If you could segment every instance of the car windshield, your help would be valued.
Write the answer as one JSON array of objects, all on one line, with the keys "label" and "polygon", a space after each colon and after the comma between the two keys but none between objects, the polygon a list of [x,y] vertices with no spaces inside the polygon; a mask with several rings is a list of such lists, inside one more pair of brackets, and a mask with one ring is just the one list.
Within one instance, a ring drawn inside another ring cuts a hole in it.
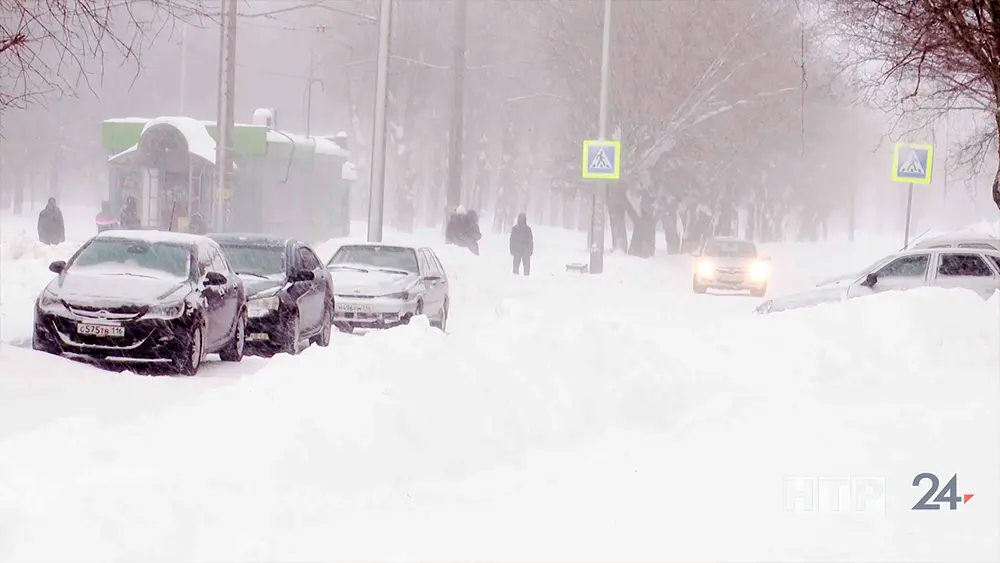
[{"label": "car windshield", "polygon": [[359,246],[343,246],[334,254],[327,265],[329,267],[334,267],[340,264],[368,266],[374,269],[383,269],[396,270],[414,273],[419,271],[416,253],[412,248],[385,246]]},{"label": "car windshield", "polygon": [[752,258],[757,256],[757,251],[754,244],[746,241],[732,241],[714,240],[707,243],[704,253],[706,256]]},{"label": "car windshield", "polygon": [[233,270],[240,274],[246,274],[258,276],[269,276],[285,273],[285,248],[280,246],[224,244],[221,247]]},{"label": "car windshield", "polygon": [[98,239],[85,246],[73,261],[71,265],[74,270],[80,269],[161,278],[176,278],[185,279],[189,277],[191,254],[191,248],[185,245],[175,243],[157,242],[153,243],[139,240],[115,239]]}]

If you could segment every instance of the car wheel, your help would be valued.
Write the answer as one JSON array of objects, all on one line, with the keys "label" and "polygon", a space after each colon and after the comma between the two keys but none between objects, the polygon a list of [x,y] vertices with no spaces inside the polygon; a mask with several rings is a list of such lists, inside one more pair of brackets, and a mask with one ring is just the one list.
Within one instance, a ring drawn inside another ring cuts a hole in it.
[{"label": "car wheel", "polygon": [[754,297],[765,297],[767,290],[767,285],[764,285],[759,288],[751,288],[750,295]]},{"label": "car wheel", "polygon": [[322,330],[319,335],[315,336],[311,341],[321,347],[328,347],[332,338],[332,319],[331,306],[327,304],[322,321]]},{"label": "car wheel", "polygon": [[181,375],[192,376],[196,374],[204,356],[204,336],[201,326],[196,326],[190,334],[187,342],[181,352],[173,360],[173,366],[176,372]]},{"label": "car wheel", "polygon": [[301,329],[300,316],[297,310],[296,310],[289,322],[287,329],[288,339],[284,347],[283,351],[291,355],[297,355],[302,352],[301,341]]},{"label": "car wheel", "polygon": [[445,299],[441,312],[439,320],[431,322],[431,326],[440,329],[442,332],[446,330],[449,312],[449,301]]},{"label": "car wheel", "polygon": [[696,278],[693,279],[692,286],[694,293],[698,294],[702,294],[706,293],[706,287],[698,283]]},{"label": "car wheel", "polygon": [[220,352],[220,357],[223,361],[230,362],[239,362],[243,359],[245,348],[247,319],[245,313],[238,317],[237,322],[232,341],[224,348]]}]

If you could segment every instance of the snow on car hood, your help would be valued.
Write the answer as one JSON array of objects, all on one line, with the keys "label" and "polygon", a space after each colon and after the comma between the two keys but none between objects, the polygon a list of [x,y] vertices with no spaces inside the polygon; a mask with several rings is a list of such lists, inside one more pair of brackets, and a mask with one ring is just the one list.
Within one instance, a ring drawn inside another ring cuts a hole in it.
[{"label": "snow on car hood", "polygon": [[249,298],[257,294],[280,287],[284,286],[286,282],[286,278],[284,274],[275,274],[262,278],[262,277],[246,274],[240,274],[239,277],[243,281],[246,294]]},{"label": "snow on car hood", "polygon": [[51,282],[48,289],[62,299],[75,303],[97,306],[108,306],[116,304],[131,304],[140,305],[160,302],[177,292],[181,298],[180,290],[189,286],[188,281],[175,278],[147,277],[141,275],[117,272],[100,272],[68,271]]},{"label": "snow on car hood", "polygon": [[775,312],[807,307],[813,306],[825,303],[841,302],[847,298],[848,287],[840,285],[829,285],[770,299],[771,305],[768,312]]},{"label": "snow on car hood", "polygon": [[404,274],[384,272],[372,270],[368,273],[336,268],[330,270],[333,280],[335,292],[341,295],[348,295],[352,294],[376,296],[399,292],[405,290],[419,278],[416,274]]}]

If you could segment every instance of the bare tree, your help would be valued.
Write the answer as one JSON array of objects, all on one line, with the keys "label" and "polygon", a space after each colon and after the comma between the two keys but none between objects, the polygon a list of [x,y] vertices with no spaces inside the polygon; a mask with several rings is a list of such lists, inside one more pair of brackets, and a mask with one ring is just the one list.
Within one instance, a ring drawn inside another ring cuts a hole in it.
[{"label": "bare tree", "polygon": [[[961,148],[960,155],[964,163],[982,165],[985,155],[1000,148],[1000,2],[979,0],[837,0],[829,5],[846,54],[844,61],[849,65],[876,105],[897,115],[901,120],[896,128],[905,134],[934,123],[950,110],[969,110],[976,112],[983,129],[969,137]],[[993,201],[1000,209],[1000,168],[992,184]]]},{"label": "bare tree", "polygon": [[54,95],[74,94],[83,86],[93,91],[102,78],[105,64],[118,58],[120,64],[129,63],[137,67],[143,48],[177,18],[196,18],[208,13],[201,0],[0,0],[0,108],[14,107],[20,108]]}]

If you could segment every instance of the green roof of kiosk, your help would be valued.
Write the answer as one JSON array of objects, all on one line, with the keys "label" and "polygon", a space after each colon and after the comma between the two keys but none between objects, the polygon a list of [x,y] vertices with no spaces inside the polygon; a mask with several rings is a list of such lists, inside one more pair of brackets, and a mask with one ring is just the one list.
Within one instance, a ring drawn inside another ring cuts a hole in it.
[{"label": "green roof of kiosk", "polygon": [[[237,153],[248,156],[261,155],[288,157],[293,151],[296,158],[314,156],[333,156],[345,160],[349,158],[349,153],[333,142],[323,138],[309,137],[273,130],[266,126],[258,125],[236,124],[234,131],[234,143]],[[101,125],[101,143],[104,150],[116,153],[126,150],[136,145],[145,126],[151,121],[170,123],[173,118],[161,117],[159,118],[116,118],[104,120]],[[198,121],[207,131],[213,140],[217,138],[217,127],[215,121]],[[184,121],[190,122],[189,118],[177,118],[178,122]]]}]

